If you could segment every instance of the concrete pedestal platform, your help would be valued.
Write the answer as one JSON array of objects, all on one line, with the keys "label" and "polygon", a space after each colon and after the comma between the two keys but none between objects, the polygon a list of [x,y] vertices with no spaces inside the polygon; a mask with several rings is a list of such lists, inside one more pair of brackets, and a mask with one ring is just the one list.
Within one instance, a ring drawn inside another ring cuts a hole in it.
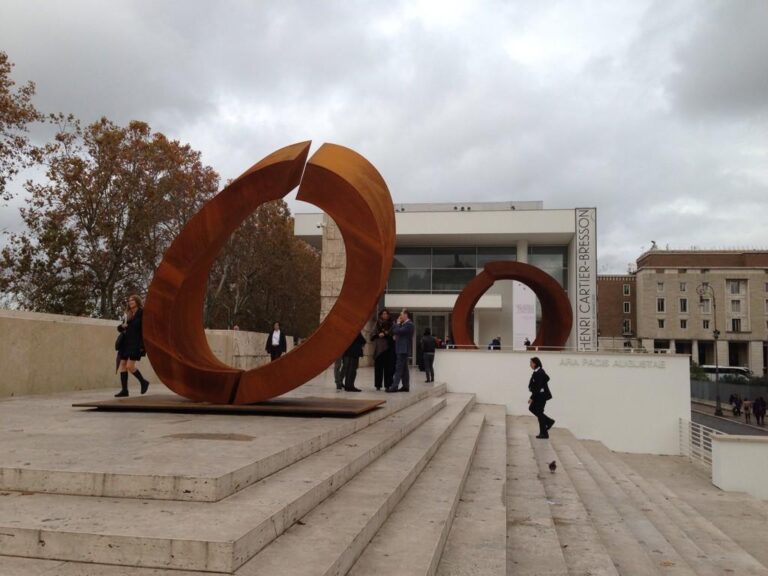
[{"label": "concrete pedestal platform", "polygon": [[288,418],[273,416],[240,416],[212,414],[102,412],[72,408],[72,403],[86,403],[112,399],[113,390],[78,392],[46,396],[19,397],[0,401],[0,490],[7,490],[107,497],[203,501],[218,501],[291,464],[347,436],[363,429],[427,397],[444,393],[445,386],[418,384],[407,394],[385,394],[374,390],[372,369],[361,369],[357,380],[362,393],[336,392],[331,373],[324,374],[283,398],[297,401],[309,397],[332,400],[387,401],[380,408],[353,419],[317,418]]}]

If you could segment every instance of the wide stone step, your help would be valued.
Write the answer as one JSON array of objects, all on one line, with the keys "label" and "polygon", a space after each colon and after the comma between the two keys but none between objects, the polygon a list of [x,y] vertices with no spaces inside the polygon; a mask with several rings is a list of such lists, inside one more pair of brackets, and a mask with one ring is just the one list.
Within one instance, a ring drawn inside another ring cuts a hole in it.
[{"label": "wide stone step", "polygon": [[548,501],[552,504],[552,514],[560,545],[570,574],[588,574],[592,576],[618,576],[618,572],[575,487],[569,476],[567,468],[562,465],[553,472],[548,468],[553,461],[557,467],[558,458],[549,441],[536,438],[538,427],[531,424],[529,438],[538,462],[540,475]]},{"label": "wide stone step", "polygon": [[506,431],[506,407],[480,404],[473,409],[485,413],[485,422],[469,472],[437,571],[438,576],[498,576],[506,574],[506,464],[507,460]]},{"label": "wide stone step", "polygon": [[635,504],[622,488],[609,474],[587,449],[567,431],[559,430],[549,434],[556,440],[567,443],[603,492],[610,503],[617,511],[631,532],[638,541],[643,544],[644,548],[653,561],[656,569],[660,574],[679,576],[695,576],[695,572],[691,567],[646,515],[644,506]]},{"label": "wide stone step", "polygon": [[352,576],[384,575],[419,576],[433,575],[438,565],[475,452],[483,426],[485,415],[480,411],[475,410],[467,414],[451,435],[443,444],[376,534],[348,574]]},{"label": "wide stone step", "polygon": [[[72,409],[70,398],[56,399],[22,398],[9,400],[4,406],[19,405],[17,410],[5,410],[2,415],[2,430],[8,433],[0,435],[0,450],[4,451],[0,473],[0,490],[6,490],[106,497],[203,501],[218,501],[294,463],[419,401],[445,393],[445,385],[418,385],[408,394],[388,395],[384,407],[353,419],[320,418],[252,417],[225,415],[110,413]],[[328,384],[313,382],[301,388],[301,394],[327,394]],[[381,393],[366,391],[354,398],[383,398]],[[27,413],[42,411],[45,418],[29,419]],[[93,399],[95,392],[80,393],[84,400]]]},{"label": "wide stone step", "polygon": [[0,493],[0,550],[7,555],[133,566],[231,572],[240,566],[300,518],[397,443],[445,407],[446,396],[429,398],[396,413],[218,502],[212,503],[102,498],[46,494]]},{"label": "wide stone step", "polygon": [[479,434],[479,423],[474,419],[463,419],[464,414],[471,408],[474,398],[470,395],[448,395],[447,407],[411,434],[381,458],[368,467],[341,489],[313,510],[257,555],[236,573],[240,576],[285,576],[345,574],[354,564],[364,549],[444,442],[450,437],[454,429],[459,436]]},{"label": "wide stone step", "polygon": [[[733,571],[738,574],[748,574],[756,576],[768,576],[768,569],[689,505],[662,484],[645,479],[616,455],[599,443],[585,442],[586,448],[603,459],[605,468],[616,478],[634,487],[637,497],[644,499],[658,514],[665,530],[670,532],[668,537],[681,553],[699,551],[699,556],[691,561],[699,574],[721,574]],[[696,548],[690,550],[688,542],[696,543]],[[675,542],[681,542],[680,548]]]},{"label": "wide stone step", "polygon": [[590,516],[597,531],[609,552],[618,571],[623,576],[658,576],[655,561],[650,558],[641,544],[631,532],[619,513],[606,497],[600,488],[570,447],[557,441],[557,433],[552,433],[551,442],[558,457],[558,466],[565,468]]},{"label": "wide stone step", "polygon": [[562,552],[552,516],[551,506],[547,499],[539,473],[538,465],[529,439],[527,425],[524,418],[509,416],[507,420],[508,447],[507,458],[507,533],[508,537],[507,560],[507,574],[518,576],[565,576],[569,574]]}]

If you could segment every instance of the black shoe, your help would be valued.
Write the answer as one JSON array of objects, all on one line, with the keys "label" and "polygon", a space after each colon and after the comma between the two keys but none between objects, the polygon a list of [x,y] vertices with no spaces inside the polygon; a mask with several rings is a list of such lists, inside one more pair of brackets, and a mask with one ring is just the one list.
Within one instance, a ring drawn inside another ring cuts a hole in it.
[{"label": "black shoe", "polygon": [[129,393],[127,389],[123,389],[114,396],[117,398],[124,397],[128,397],[129,395]]},{"label": "black shoe", "polygon": [[547,430],[551,429],[554,425],[555,424],[555,420],[553,418],[546,426],[546,430]]},{"label": "black shoe", "polygon": [[548,434],[542,435],[541,434],[536,436],[537,439],[547,439],[549,438]]},{"label": "black shoe", "polygon": [[358,388],[354,387],[350,387],[352,388],[344,388],[344,391],[351,392],[361,392],[362,390]]},{"label": "black shoe", "polygon": [[140,391],[141,395],[144,395],[147,391],[150,384],[149,380],[144,380],[140,385]]},{"label": "black shoe", "polygon": [[385,391],[387,393],[394,393],[398,392],[398,389],[394,388],[386,388]]},{"label": "black shoe", "polygon": [[396,391],[401,392],[408,392],[410,391],[409,388],[407,388],[403,387]]}]

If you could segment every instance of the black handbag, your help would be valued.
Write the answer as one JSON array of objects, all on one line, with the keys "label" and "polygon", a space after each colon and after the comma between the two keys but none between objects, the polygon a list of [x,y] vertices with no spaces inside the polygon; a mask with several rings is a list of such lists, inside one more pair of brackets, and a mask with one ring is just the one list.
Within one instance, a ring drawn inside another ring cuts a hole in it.
[{"label": "black handbag", "polygon": [[115,342],[115,351],[119,351],[125,336],[125,332],[120,332]]}]

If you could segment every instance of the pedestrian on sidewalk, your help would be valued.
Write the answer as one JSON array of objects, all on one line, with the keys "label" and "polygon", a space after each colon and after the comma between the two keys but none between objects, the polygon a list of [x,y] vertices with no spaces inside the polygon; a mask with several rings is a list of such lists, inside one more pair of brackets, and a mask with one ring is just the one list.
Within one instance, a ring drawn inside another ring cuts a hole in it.
[{"label": "pedestrian on sidewalk", "polygon": [[755,417],[756,423],[761,426],[765,426],[766,402],[764,397],[760,396],[755,401],[753,405],[753,410]]},{"label": "pedestrian on sidewalk", "polygon": [[[396,366],[393,382],[391,387],[385,391],[389,393],[409,391],[410,379],[408,360],[412,350],[412,342],[415,328],[413,323],[410,319],[408,310],[403,308],[396,322],[392,327],[393,336],[395,340]],[[399,386],[402,381],[402,387]]]},{"label": "pedestrian on sidewalk", "polygon": [[392,320],[391,322],[389,311],[385,308],[380,311],[376,325],[371,335],[371,340],[374,344],[374,385],[377,390],[386,389],[392,386],[395,364],[395,345],[392,336]]},{"label": "pedestrian on sidewalk", "polygon": [[275,361],[281,357],[287,350],[287,341],[285,335],[281,330],[280,323],[278,322],[274,322],[272,331],[268,335],[265,348],[266,352],[270,355],[271,361]]},{"label": "pedestrian on sidewalk", "polygon": [[529,411],[537,417],[539,424],[539,434],[535,438],[544,439],[549,438],[548,431],[555,424],[555,420],[548,417],[544,412],[546,402],[552,399],[552,395],[549,389],[548,383],[550,379],[543,369],[541,361],[538,357],[533,357],[530,362],[530,366],[533,371],[528,387],[531,394],[529,401]]},{"label": "pedestrian on sidewalk", "polygon": [[743,402],[742,407],[745,419],[745,424],[750,424],[751,422],[752,401],[751,401],[746,397]]},{"label": "pedestrian on sidewalk", "polygon": [[360,359],[363,355],[363,351],[366,341],[360,332],[344,353],[342,369],[344,386],[344,390],[350,392],[361,392],[361,389],[355,387],[355,382]]}]

